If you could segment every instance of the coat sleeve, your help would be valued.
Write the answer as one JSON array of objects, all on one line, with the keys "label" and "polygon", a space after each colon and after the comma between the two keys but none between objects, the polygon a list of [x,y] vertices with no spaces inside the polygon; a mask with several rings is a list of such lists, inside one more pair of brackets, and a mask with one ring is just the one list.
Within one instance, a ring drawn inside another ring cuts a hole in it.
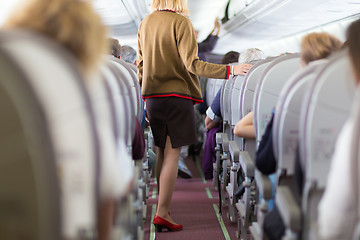
[{"label": "coat sleeve", "polygon": [[141,38],[140,31],[141,33],[141,28],[140,26],[138,33],[138,41],[137,62],[137,66],[138,72],[137,70],[138,79],[140,86],[142,86],[143,70],[143,60],[142,49]]}]

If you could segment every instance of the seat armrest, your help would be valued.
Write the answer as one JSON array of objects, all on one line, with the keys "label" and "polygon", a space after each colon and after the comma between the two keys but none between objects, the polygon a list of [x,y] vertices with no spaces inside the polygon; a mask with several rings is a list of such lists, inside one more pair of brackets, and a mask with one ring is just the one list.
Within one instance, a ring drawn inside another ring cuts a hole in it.
[{"label": "seat armrest", "polygon": [[229,151],[232,161],[233,162],[239,163],[237,162],[239,162],[239,158],[240,150],[235,141],[230,141],[229,144]]},{"label": "seat armrest", "polygon": [[229,141],[228,135],[225,133],[216,133],[216,143],[218,144],[222,144],[223,150],[227,152],[228,151],[229,151],[228,147]]},{"label": "seat armrest", "polygon": [[241,168],[242,168],[244,172],[247,177],[254,177],[255,167],[254,163],[249,154],[247,151],[241,151],[240,154],[240,162]]},{"label": "seat armrest", "polygon": [[259,170],[255,170],[255,181],[257,185],[259,191],[265,200],[268,200],[272,198],[272,185],[269,176],[267,175],[262,174]]},{"label": "seat armrest", "polygon": [[288,187],[284,186],[278,186],[276,192],[276,204],[279,211],[280,215],[283,220],[284,223],[287,228],[295,232],[299,232],[301,229],[301,211],[291,191]]}]

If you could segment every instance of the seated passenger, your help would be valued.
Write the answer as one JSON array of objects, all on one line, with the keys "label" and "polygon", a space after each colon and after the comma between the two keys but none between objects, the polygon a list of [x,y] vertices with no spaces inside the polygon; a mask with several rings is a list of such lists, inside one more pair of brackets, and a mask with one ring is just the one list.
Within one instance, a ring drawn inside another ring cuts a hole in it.
[{"label": "seated passenger", "polygon": [[[358,187],[358,182],[353,180],[352,176],[353,172],[352,168],[355,166],[351,161],[350,152],[351,140],[354,124],[354,120],[350,117],[342,128],[335,145],[335,150],[332,158],[325,191],[318,207],[318,213],[319,233],[322,239],[356,239],[351,236],[358,221],[358,198],[354,193]],[[356,85],[359,85],[360,79],[360,19],[350,25],[347,34],[347,45],[349,49],[349,53]]]},{"label": "seated passenger", "polygon": [[121,50],[121,46],[118,40],[113,38],[111,38],[108,40],[110,44],[110,50],[112,55],[116,58],[120,59]]},{"label": "seated passenger", "polygon": [[[211,104],[211,106],[207,109],[206,113],[207,115],[205,119],[205,126],[207,130],[210,130],[215,127],[218,126],[222,119],[220,108],[220,100],[221,90],[220,88]],[[256,48],[251,48],[246,50],[240,54],[237,60],[235,60],[236,54],[233,54],[236,52],[230,52],[226,54],[229,56],[223,56],[228,59],[232,59],[232,63],[236,62],[237,61],[240,63],[249,63],[260,60],[264,59],[265,57],[264,53],[260,50]]]},{"label": "seated passenger", "polygon": [[[301,45],[301,54],[300,65],[303,67],[309,64],[313,61],[325,58],[337,51],[341,50],[343,43],[335,37],[327,33],[311,33],[302,38]],[[274,174],[276,170],[277,166],[276,160],[273,152],[272,135],[272,123],[274,118],[275,110],[267,127],[256,154],[256,159],[255,163],[260,172],[267,175]],[[272,211],[269,212],[264,221],[264,231],[269,240],[281,239],[284,234],[285,228],[276,206]],[[301,169],[295,167],[295,175],[301,177]],[[274,189],[275,187],[275,180],[272,176],[272,183]]]},{"label": "seated passenger", "polygon": [[136,66],[136,62],[137,54],[136,50],[131,47],[132,46],[125,45],[121,47],[120,59],[128,63],[132,64]]},{"label": "seated passenger", "polygon": [[[216,160],[215,145],[215,137],[216,133],[222,131],[222,119],[220,107],[220,103],[221,89],[219,89],[211,105],[206,112],[207,115],[205,119],[205,126],[208,131],[207,136],[207,140],[204,147],[203,164],[203,168],[205,179],[213,179],[213,164]],[[251,48],[246,50],[239,55],[235,54],[235,52],[230,52],[225,55],[223,61],[230,61],[226,59],[230,59],[232,62],[237,60],[241,63],[250,63],[259,60],[264,59],[264,53],[260,50],[255,48]],[[235,57],[238,56],[238,59]]]}]

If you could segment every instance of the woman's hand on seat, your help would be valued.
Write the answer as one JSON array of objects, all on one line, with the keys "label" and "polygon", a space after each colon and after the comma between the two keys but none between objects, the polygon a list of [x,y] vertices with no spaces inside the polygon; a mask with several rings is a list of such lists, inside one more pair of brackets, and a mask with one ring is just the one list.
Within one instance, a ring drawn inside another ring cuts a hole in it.
[{"label": "woman's hand on seat", "polygon": [[241,64],[234,66],[234,75],[245,75],[253,65],[244,63],[242,64]]}]

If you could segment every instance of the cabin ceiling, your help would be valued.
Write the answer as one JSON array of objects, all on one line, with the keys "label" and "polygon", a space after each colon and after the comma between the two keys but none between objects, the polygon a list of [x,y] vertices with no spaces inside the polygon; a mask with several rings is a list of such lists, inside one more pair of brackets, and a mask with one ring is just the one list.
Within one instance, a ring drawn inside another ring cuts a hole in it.
[{"label": "cabin ceiling", "polygon": [[[224,53],[230,50],[234,50],[241,51],[250,47],[258,47],[275,40],[311,29],[320,27],[324,24],[340,20],[360,13],[360,0],[231,0],[229,6],[228,14],[229,20],[223,24],[220,39],[214,50],[215,53]],[[136,36],[137,30],[142,18],[149,14],[149,6],[152,0],[94,0],[95,7],[111,30],[111,34],[117,38],[124,44],[129,44],[136,48]],[[188,0],[188,4],[191,12],[190,17],[195,29],[199,30],[199,41],[205,38],[211,31],[216,17],[220,19],[224,18],[226,6],[230,0]],[[142,11],[136,12],[137,4],[142,6]]]}]

